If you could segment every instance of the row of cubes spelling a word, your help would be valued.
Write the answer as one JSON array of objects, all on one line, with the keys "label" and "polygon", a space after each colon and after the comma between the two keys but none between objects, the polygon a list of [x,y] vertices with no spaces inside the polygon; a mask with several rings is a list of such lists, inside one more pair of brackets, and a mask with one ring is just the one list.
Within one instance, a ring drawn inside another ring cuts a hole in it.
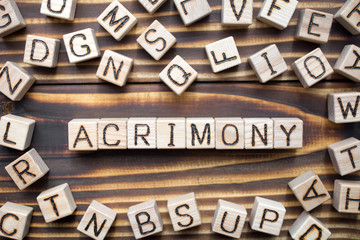
[{"label": "row of cubes spelling a word", "polygon": [[296,118],[185,118],[153,118],[123,118],[81,119],[74,119],[68,123],[68,132],[69,150],[82,151],[104,149],[174,149],[254,149],[289,149],[302,148],[303,144],[303,120]]}]

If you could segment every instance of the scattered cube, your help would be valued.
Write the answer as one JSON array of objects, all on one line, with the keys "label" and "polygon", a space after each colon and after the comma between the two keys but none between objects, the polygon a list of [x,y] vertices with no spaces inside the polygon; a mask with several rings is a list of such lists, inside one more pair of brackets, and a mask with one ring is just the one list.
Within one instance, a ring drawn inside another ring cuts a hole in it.
[{"label": "scattered cube", "polygon": [[60,1],[46,0],[42,0],[41,8],[40,9],[40,13],[44,15],[56,18],[58,18],[72,21],[74,18],[77,4],[77,0],[66,0]]},{"label": "scattered cube", "polygon": [[258,52],[249,57],[249,62],[252,67],[256,73],[257,77],[261,83],[265,83],[270,80],[278,76],[283,73],[287,70],[287,66],[285,61],[275,43]]},{"label": "scattered cube", "polygon": [[297,118],[271,118],[274,122],[274,148],[277,149],[293,149],[302,148],[303,146],[303,122],[301,119]]},{"label": "scattered cube", "polygon": [[360,92],[344,92],[340,93],[332,93],[328,95],[328,119],[335,123],[343,123],[360,122],[360,114],[358,110],[359,109],[358,105],[360,100]]},{"label": "scattered cube", "polygon": [[6,96],[13,101],[20,101],[24,96],[36,80],[33,76],[24,69],[17,64],[13,62],[7,61],[3,67],[0,71],[0,91]]},{"label": "scattered cube", "polygon": [[185,26],[187,26],[211,14],[211,8],[207,0],[174,0],[174,3],[183,21]]},{"label": "scattered cube", "polygon": [[14,203],[7,201],[0,209],[0,215],[1,227],[0,236],[12,239],[16,239],[20,240],[24,238],[28,233],[31,220],[33,212],[33,208]]},{"label": "scattered cube", "polygon": [[333,203],[333,207],[339,212],[344,213],[360,213],[360,181],[342,180],[335,180],[334,187]]},{"label": "scattered cube", "polygon": [[35,120],[10,114],[1,117],[0,126],[0,141],[0,145],[11,148],[19,150],[24,150],[30,146],[36,121]]},{"label": "scattered cube", "polygon": [[337,21],[345,28],[351,33],[354,35],[356,35],[360,34],[360,0],[347,0],[345,4],[341,7],[335,15],[335,20]]},{"label": "scattered cube", "polygon": [[244,118],[245,128],[245,149],[272,149],[273,147],[273,120],[269,118]]},{"label": "scattered cube", "polygon": [[253,0],[244,0],[240,1],[226,0],[222,0],[221,22],[223,26],[242,27],[247,27],[252,24],[253,10]]},{"label": "scattered cube", "polygon": [[198,75],[198,74],[181,56],[177,55],[163,70],[159,75],[160,79],[172,90],[178,95],[180,95],[194,82]]},{"label": "scattered cube", "polygon": [[287,0],[283,1],[269,0],[265,0],[259,13],[257,17],[257,19],[270,25],[280,30],[281,30],[285,29],[288,25],[295,11],[298,4],[298,0]]},{"label": "scattered cube", "polygon": [[67,34],[63,35],[63,38],[66,50],[70,63],[77,63],[82,62],[99,57],[101,55],[97,40],[95,34],[94,30],[90,28],[89,28]]},{"label": "scattered cube", "polygon": [[186,138],[185,134],[186,132],[185,125],[186,121],[185,118],[157,118],[156,126],[157,128],[157,148],[160,149],[185,149],[186,147]]},{"label": "scattered cube", "polygon": [[214,118],[187,118],[186,121],[186,140],[187,138],[186,145],[187,149],[211,149],[215,148],[215,125]]},{"label": "scattered cube", "polygon": [[69,150],[84,151],[94,151],[98,150],[98,119],[72,119],[68,124],[68,134]]},{"label": "scattered cube", "polygon": [[284,219],[286,210],[282,203],[268,199],[260,197],[256,197],[254,203],[251,213],[250,218],[250,225],[253,230],[265,233],[276,236],[279,236]]},{"label": "scattered cube", "polygon": [[233,149],[244,149],[244,122],[242,118],[215,118],[216,136],[216,149],[228,149],[226,150]]},{"label": "scattered cube", "polygon": [[323,53],[319,47],[313,51],[307,54],[294,62],[291,66],[304,88],[308,88],[320,81],[328,76],[334,72],[331,66]]},{"label": "scattered cube", "polygon": [[69,186],[67,183],[60,185],[44,191],[39,194],[37,198],[36,198],[43,216],[46,223],[52,222],[70,215],[74,212],[77,206],[74,199]]},{"label": "scattered cube", "polygon": [[300,13],[299,21],[296,34],[296,38],[300,40],[312,42],[319,44],[324,44],[328,42],[329,37],[332,24],[333,20],[333,14],[317,11],[309,9],[303,9]]},{"label": "scattered cube", "polygon": [[33,148],[20,157],[9,164],[5,168],[5,169],[20,190],[22,190],[26,188],[41,178],[49,172],[49,168],[35,149]]},{"label": "scattered cube", "polygon": [[121,4],[118,0],[114,0],[102,13],[97,19],[98,23],[115,39],[119,41],[137,24],[137,19]]},{"label": "scattered cube", "polygon": [[127,118],[103,118],[98,121],[98,148],[101,149],[126,149],[127,147]]},{"label": "scattered cube", "polygon": [[229,237],[236,238],[240,238],[245,222],[247,214],[245,207],[220,199],[219,199],[212,223],[212,231]]},{"label": "scattered cube", "polygon": [[151,200],[146,202],[135,205],[129,208],[128,213],[127,213],[135,238],[138,239],[158,233],[163,231],[163,225],[160,214],[157,204],[155,200]]},{"label": "scattered cube", "polygon": [[105,238],[115,219],[117,214],[114,210],[102,204],[95,200],[93,200],[86,211],[79,224],[77,230],[92,238],[97,240],[101,240]]},{"label": "scattered cube", "polygon": [[138,0],[143,7],[151,14],[152,14],[158,10],[166,1],[167,0]]},{"label": "scattered cube", "polygon": [[128,133],[127,131],[128,139],[128,148],[131,149],[156,149],[156,118],[129,118],[128,121]]},{"label": "scattered cube", "polygon": [[360,63],[359,65],[360,57],[360,49],[358,46],[351,44],[353,45],[346,45],[342,51],[340,56],[337,61],[334,67],[335,72],[336,72],[356,82],[360,82]]},{"label": "scattered cube", "polygon": [[97,70],[96,76],[101,79],[122,87],[126,84],[126,81],[131,70],[133,65],[133,59],[117,53],[113,51],[109,50],[105,50],[104,54]]},{"label": "scattered cube", "polygon": [[0,30],[0,37],[2,38],[8,35],[25,27],[26,27],[26,24],[16,3],[14,0],[2,0],[1,6],[2,8],[1,9],[3,13],[2,18],[7,20],[3,21],[2,22]]}]

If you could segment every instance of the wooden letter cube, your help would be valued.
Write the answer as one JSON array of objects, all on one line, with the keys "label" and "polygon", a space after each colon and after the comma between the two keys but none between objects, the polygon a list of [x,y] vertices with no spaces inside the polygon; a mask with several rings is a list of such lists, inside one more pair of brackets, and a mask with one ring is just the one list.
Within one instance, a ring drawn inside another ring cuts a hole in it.
[{"label": "wooden letter cube", "polygon": [[242,27],[247,27],[252,24],[253,10],[253,0],[222,0],[222,3],[221,22],[223,26]]},{"label": "wooden letter cube", "polygon": [[341,7],[335,15],[335,20],[337,21],[351,33],[354,35],[360,34],[360,0],[347,0],[345,4]]},{"label": "wooden letter cube", "polygon": [[156,118],[129,118],[128,121],[128,133],[127,131],[128,139],[128,148],[131,149],[156,149]]},{"label": "wooden letter cube", "polygon": [[328,95],[328,116],[329,120],[335,123],[342,123],[359,122],[360,120],[359,104],[360,98],[360,92],[346,92],[342,93],[333,93]]},{"label": "wooden letter cube", "polygon": [[69,150],[84,151],[94,151],[98,150],[98,119],[72,119],[68,124],[68,138]]},{"label": "wooden letter cube", "polygon": [[137,24],[137,19],[121,4],[118,0],[114,0],[102,13],[97,19],[98,23],[115,39],[119,41]]},{"label": "wooden letter cube", "polygon": [[60,45],[60,40],[32,35],[28,35],[26,41],[24,57],[23,61],[26,63],[37,66],[41,66],[51,68],[56,68],[58,61],[58,57]]},{"label": "wooden letter cube", "polygon": [[318,176],[312,171],[310,170],[305,173],[289,182],[288,184],[298,200],[306,211],[308,212],[312,210],[323,203],[331,198],[325,187]]},{"label": "wooden letter cube", "polygon": [[216,73],[230,68],[238,65],[241,64],[241,59],[235,42],[233,37],[229,37],[212,43],[205,46],[205,49],[213,71],[214,72]]},{"label": "wooden letter cube", "polygon": [[1,38],[6,36],[25,27],[27,25],[26,24],[21,14],[15,1],[13,0],[2,0],[1,5],[1,10],[3,14],[2,14],[0,22],[1,27],[0,30],[0,36]]},{"label": "wooden letter cube", "polygon": [[26,118],[10,114],[1,117],[0,128],[0,145],[8,147],[19,150],[24,150],[30,146],[36,121],[31,119]]},{"label": "wooden letter cube", "polygon": [[95,34],[94,29],[88,28],[79,31],[63,35],[63,38],[66,50],[70,63],[77,63],[82,62],[99,57],[101,55],[97,40]]},{"label": "wooden letter cube", "polygon": [[167,0],[138,0],[143,7],[151,14],[152,14],[158,10],[166,1]]},{"label": "wooden letter cube", "polygon": [[93,200],[86,211],[77,228],[77,230],[96,240],[101,240],[105,238],[115,219],[117,214],[114,210],[100,203],[95,200]]},{"label": "wooden letter cube", "polygon": [[0,236],[12,239],[17,239],[19,240],[24,239],[28,232],[33,212],[33,208],[10,202],[6,202],[0,209],[0,223],[1,221],[0,230]]},{"label": "wooden letter cube", "polygon": [[186,147],[186,131],[185,126],[186,122],[185,118],[157,118],[157,148],[160,149],[185,149]]},{"label": "wooden letter cube", "polygon": [[3,67],[0,71],[0,91],[6,96],[13,101],[20,101],[24,96],[36,80],[33,76],[24,69],[17,64],[13,62],[7,61]]},{"label": "wooden letter cube", "polygon": [[163,70],[159,75],[160,79],[172,90],[178,95],[180,95],[194,82],[198,75],[198,74],[181,56],[177,55]]},{"label": "wooden letter cube", "polygon": [[183,21],[185,26],[187,26],[209,15],[210,15],[211,11],[212,11],[210,6],[207,0],[174,0],[174,3]]},{"label": "wooden letter cube", "polygon": [[291,227],[290,226],[289,232],[293,240],[302,239],[310,239],[325,240],[329,238],[331,234],[331,233],[328,228],[326,228],[324,224],[317,219],[312,216],[308,213],[304,211],[296,220]]},{"label": "wooden letter cube", "polygon": [[163,231],[163,225],[160,214],[157,204],[155,200],[151,200],[146,202],[135,205],[129,208],[128,212],[128,216],[135,238],[138,239],[158,233]]},{"label": "wooden letter cube", "polygon": [[307,54],[294,62],[291,66],[304,88],[308,88],[320,81],[328,76],[334,72],[331,66],[323,53],[319,47],[313,51]]},{"label": "wooden letter cube", "polygon": [[300,40],[312,42],[319,44],[324,44],[328,42],[329,37],[332,24],[333,20],[333,14],[317,11],[309,9],[306,9],[301,11],[298,24],[296,35],[295,37]]},{"label": "wooden letter cube", "polygon": [[335,180],[334,187],[333,202],[333,206],[338,212],[347,213],[355,213],[359,214],[360,212],[360,181],[342,180]]},{"label": "wooden letter cube", "polygon": [[245,149],[272,149],[273,147],[273,126],[274,124],[272,119],[268,118],[244,118],[245,128],[244,126],[245,132]]},{"label": "wooden letter cube", "polygon": [[52,17],[57,18],[63,19],[71,21],[74,20],[75,13],[77,4],[77,0],[65,0],[61,1],[55,0],[42,0],[40,11],[41,14]]},{"label": "wooden letter cube", "polygon": [[117,53],[107,49],[104,53],[99,66],[97,70],[96,76],[101,79],[122,87],[126,84],[126,81],[131,70],[133,65],[133,59]]},{"label": "wooden letter cube", "polygon": [[201,225],[201,218],[200,213],[198,209],[194,192],[185,194],[168,200],[167,205],[170,217],[174,230],[175,231],[179,231],[197,226]]},{"label": "wooden letter cube", "polygon": [[49,172],[49,168],[35,149],[32,149],[26,153],[6,166],[5,168],[7,172],[20,190],[22,190],[26,188],[41,178]]},{"label": "wooden letter cube", "polygon": [[67,183],[65,183],[47,190],[40,193],[36,199],[39,205],[41,211],[46,223],[52,222],[70,215],[74,212],[77,206],[74,199],[69,186]]},{"label": "wooden letter cube", "polygon": [[98,148],[101,149],[126,149],[127,147],[127,118],[103,118],[98,121]]},{"label": "wooden letter cube", "polygon": [[257,19],[270,25],[280,30],[281,30],[285,29],[288,25],[296,9],[298,2],[297,0],[265,0],[259,13],[257,17]]},{"label": "wooden letter cube", "polygon": [[186,136],[187,140],[186,145],[188,149],[211,149],[215,148],[215,125],[214,118],[187,118],[186,121]]},{"label": "wooden letter cube", "polygon": [[242,118],[215,118],[216,136],[216,149],[244,149],[244,122]]},{"label": "wooden letter cube", "polygon": [[282,203],[268,199],[260,197],[256,197],[254,203],[251,213],[250,218],[250,225],[253,230],[265,233],[276,236],[280,234],[281,229],[285,216],[286,210]]},{"label": "wooden letter cube", "polygon": [[249,62],[252,67],[256,73],[257,77],[261,83],[265,83],[270,80],[278,76],[283,73],[287,70],[287,66],[285,61],[276,45],[272,44],[258,52],[249,57]]},{"label": "wooden letter cube", "polygon": [[219,199],[212,223],[212,231],[229,237],[236,238],[240,238],[245,222],[247,214],[246,207],[223,200]]},{"label": "wooden letter cube", "polygon": [[360,170],[360,141],[357,139],[353,137],[346,139],[328,146],[328,149],[332,163],[336,172],[343,176]]},{"label": "wooden letter cube", "polygon": [[160,60],[169,49],[176,43],[176,39],[159,21],[155,20],[137,39],[138,44],[142,47],[156,60]]},{"label": "wooden letter cube", "polygon": [[336,72],[356,82],[360,82],[360,49],[358,46],[351,44],[353,45],[349,45],[345,46],[341,53],[341,54],[336,63],[334,67],[335,72]]},{"label": "wooden letter cube", "polygon": [[291,149],[302,148],[303,146],[303,122],[301,119],[295,118],[272,118],[274,122],[274,148],[277,149]]}]

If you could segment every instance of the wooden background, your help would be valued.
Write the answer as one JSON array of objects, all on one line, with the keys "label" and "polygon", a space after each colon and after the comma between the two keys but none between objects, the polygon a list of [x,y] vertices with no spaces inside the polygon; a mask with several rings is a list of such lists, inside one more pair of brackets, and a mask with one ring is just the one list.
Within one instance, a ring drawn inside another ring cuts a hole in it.
[{"label": "wooden background", "polygon": [[[302,208],[287,185],[290,180],[310,169],[318,174],[332,195],[334,179],[359,179],[360,173],[352,174],[341,178],[334,170],[327,152],[327,145],[352,136],[360,139],[360,124],[334,124],[328,121],[326,99],[328,93],[344,91],[359,91],[359,85],[335,74],[310,89],[303,88],[290,69],[276,80],[263,85],[258,82],[247,61],[247,57],[272,43],[277,44],[288,65],[319,45],[294,40],[299,9],[310,8],[334,14],[346,0],[329,0],[323,1],[301,0],[289,27],[281,31],[255,20],[248,30],[224,28],[220,25],[221,0],[209,0],[213,12],[210,16],[186,28],[183,24],[171,0],[167,1],[156,14],[150,16],[136,0],[124,0],[120,1],[138,18],[138,24],[121,42],[117,42],[95,21],[110,1],[101,0],[79,0],[74,23],[46,17],[40,14],[40,0],[16,0],[28,24],[27,28],[9,36],[0,42],[0,62],[11,61],[18,62],[39,79],[22,101],[14,103],[1,95],[1,115],[11,113],[35,119],[37,123],[32,143],[51,169],[48,175],[24,191],[19,191],[6,172],[4,167],[23,153],[4,147],[0,147],[0,204],[10,201],[34,207],[34,214],[28,239],[88,239],[75,229],[87,207],[94,198],[119,212],[118,217],[108,235],[108,239],[134,239],[126,215],[127,209],[132,205],[155,198],[158,202],[164,223],[164,232],[148,238],[157,240],[198,239],[228,239],[212,232],[210,225],[218,199],[224,199],[244,205],[250,213],[255,196],[262,196],[283,202],[287,210],[286,218],[279,239],[290,239],[288,229],[301,212]],[[100,151],[91,153],[76,153],[67,151],[67,122],[73,118],[96,117],[144,117],[176,116],[192,117],[199,116],[224,117],[301,117],[304,121],[304,149],[294,151],[263,150],[257,151],[175,150],[171,151],[157,150]],[[26,34],[33,34],[62,39],[63,34],[89,27],[94,28],[102,51],[112,49],[135,59],[135,64],[127,85],[121,88],[96,79],[95,74],[100,59],[77,64],[70,64],[62,42],[57,69],[33,67],[22,63]],[[43,190],[64,183],[69,182],[78,206],[74,215],[50,224],[45,223],[36,202],[36,196]],[[173,231],[166,208],[166,202],[170,197],[194,191],[196,195],[204,224],[199,227],[177,233]],[[158,79],[158,74],[177,53],[185,58],[199,73],[199,77],[182,97],[177,97]],[[156,18],[177,37],[177,44],[157,63],[135,42],[137,37]],[[213,74],[204,51],[204,45],[228,36],[234,36],[244,64],[219,74]],[[311,212],[331,229],[333,239],[360,239],[360,215],[338,214],[329,201]],[[334,21],[329,43],[320,46],[333,66],[345,44],[359,44],[360,37],[353,36]],[[243,239],[271,239],[271,237],[251,230],[247,220],[242,236]],[[254,0],[254,17],[259,11],[262,1]]]}]

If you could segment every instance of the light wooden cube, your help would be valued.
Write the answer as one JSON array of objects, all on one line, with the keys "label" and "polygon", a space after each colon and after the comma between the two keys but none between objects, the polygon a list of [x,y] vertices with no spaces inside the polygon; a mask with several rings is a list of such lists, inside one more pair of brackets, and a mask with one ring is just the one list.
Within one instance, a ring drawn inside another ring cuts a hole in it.
[{"label": "light wooden cube", "polygon": [[2,8],[2,14],[3,12],[2,18],[6,20],[5,21],[1,21],[0,36],[1,38],[6,36],[27,26],[18,7],[15,1],[13,0],[2,0],[1,4]]},{"label": "light wooden cube", "polygon": [[185,26],[188,26],[197,21],[209,15],[212,11],[210,6],[207,0],[174,0],[174,3],[183,21]]},{"label": "light wooden cube", "polygon": [[286,210],[282,203],[268,199],[260,197],[256,197],[254,203],[251,213],[249,222],[251,227],[253,230],[265,233],[276,236],[279,236],[284,219]]},{"label": "light wooden cube", "polygon": [[209,44],[205,46],[205,49],[213,71],[214,72],[216,73],[230,68],[238,65],[241,64],[241,60],[235,41],[233,37],[229,37]]},{"label": "light wooden cube", "polygon": [[215,148],[215,123],[214,118],[187,118],[186,121],[186,140],[187,138],[186,145],[187,149],[211,149]]},{"label": "light wooden cube", "polygon": [[272,149],[273,147],[273,139],[274,135],[273,130],[274,124],[272,119],[268,118],[244,118],[245,143],[245,149]]},{"label": "light wooden cube", "polygon": [[288,25],[295,11],[298,4],[298,0],[289,0],[285,1],[281,0],[277,1],[278,0],[265,0],[261,8],[257,17],[257,19],[270,25],[280,30],[281,30],[285,29]]},{"label": "light wooden cube", "polygon": [[22,190],[26,188],[41,178],[49,172],[49,168],[35,149],[33,148],[6,166],[5,169],[19,189]]},{"label": "light wooden cube", "polygon": [[226,150],[233,149],[244,149],[244,122],[242,118],[215,118],[216,136],[216,149],[228,149]]},{"label": "light wooden cube", "polygon": [[360,92],[343,92],[341,93],[332,93],[328,95],[328,119],[335,123],[344,123],[359,122],[360,120],[359,104],[360,98]]},{"label": "light wooden cube", "polygon": [[97,19],[98,23],[115,39],[119,41],[137,24],[137,19],[121,4],[118,0],[114,0],[101,14]]},{"label": "light wooden cube", "polygon": [[28,233],[30,224],[33,212],[33,208],[14,203],[7,201],[0,209],[0,215],[1,227],[0,236],[12,239],[17,239],[22,240]]},{"label": "light wooden cube", "polygon": [[194,82],[198,75],[198,74],[181,56],[177,55],[163,70],[159,75],[160,79],[172,90],[178,95],[180,95]]},{"label": "light wooden cube", "polygon": [[176,43],[176,38],[158,21],[156,20],[152,22],[152,23],[137,39],[137,43],[145,50],[156,60],[160,60],[171,47]]},{"label": "light wooden cube", "polygon": [[78,226],[77,230],[92,238],[97,240],[101,240],[105,238],[108,232],[116,218],[117,212],[95,200],[93,200],[87,209]]},{"label": "light wooden cube", "polygon": [[60,40],[32,35],[28,35],[26,39],[24,58],[23,60],[25,64],[26,63],[37,66],[41,66],[51,68],[55,68],[57,65],[60,46]]},{"label": "light wooden cube", "polygon": [[360,181],[342,180],[335,180],[334,187],[333,202],[333,206],[338,212],[347,213],[360,213]]},{"label": "light wooden cube", "polygon": [[292,238],[293,239],[297,240],[298,239],[310,239],[325,240],[329,238],[331,234],[331,233],[327,227],[321,222],[319,220],[312,216],[308,213],[304,211],[296,220],[291,227],[290,226],[289,232]]},{"label": "light wooden cube", "polygon": [[96,58],[101,55],[97,40],[95,34],[94,30],[90,28],[89,28],[67,34],[63,35],[63,38],[66,50],[70,63],[77,63],[82,62]]},{"label": "light wooden cube", "polygon": [[303,174],[289,182],[288,184],[291,189],[298,200],[301,204],[304,209],[308,212],[312,210],[318,206],[322,204],[331,198],[328,192],[319,177],[311,169]]},{"label": "light wooden cube", "polygon": [[293,149],[302,148],[303,146],[303,122],[301,119],[297,118],[272,118],[274,122],[274,149]]},{"label": "light wooden cube", "polygon": [[274,78],[287,71],[287,65],[279,50],[276,45],[277,44],[273,44],[258,52],[249,57],[249,62],[256,74],[258,79],[261,83],[265,83],[270,80]]},{"label": "light wooden cube", "polygon": [[151,201],[144,202],[130,207],[127,214],[134,234],[135,238],[138,239],[152,235],[163,231],[163,225],[160,214],[157,204],[155,200],[149,200]]},{"label": "light wooden cube", "polygon": [[167,0],[138,0],[143,7],[151,14],[152,14],[158,10],[166,1]]},{"label": "light wooden cube", "polygon": [[156,141],[156,118],[129,118],[128,121],[128,133],[127,131],[128,139],[128,148],[131,149],[156,149],[157,144]]},{"label": "light wooden cube", "polygon": [[69,150],[82,151],[94,151],[98,150],[98,123],[99,119],[72,119],[68,124],[68,138]]},{"label": "light wooden cube", "polygon": [[65,0],[61,1],[47,0],[42,0],[40,11],[41,14],[51,17],[63,19],[71,21],[74,20],[75,13],[77,4],[77,0]]},{"label": "light wooden cube", "polygon": [[252,24],[253,10],[253,0],[236,0],[238,1],[230,0],[222,0],[221,22],[223,26],[242,27],[247,27]]},{"label": "light wooden cube", "polygon": [[6,96],[13,101],[20,101],[28,91],[33,84],[35,83],[36,79],[29,73],[24,69],[17,64],[13,62],[7,61],[3,67],[0,71],[0,91]]},{"label": "light wooden cube", "polygon": [[305,9],[300,12],[300,15],[295,38],[304,41],[313,42],[319,44],[324,44],[328,42],[333,20],[333,14],[318,11],[309,9]]},{"label": "light wooden cube", "polygon": [[96,76],[101,79],[117,85],[121,87],[125,85],[129,74],[133,66],[133,59],[117,53],[107,49],[104,53],[98,68],[97,71]]},{"label": "light wooden cube", "polygon": [[31,119],[10,114],[1,117],[0,126],[0,145],[11,148],[19,150],[24,150],[30,146],[35,126],[35,120]]},{"label": "light wooden cube", "polygon": [[185,126],[186,122],[185,118],[157,118],[156,127],[157,125],[157,148],[160,149],[185,149],[186,147],[186,130]]},{"label": "light wooden cube", "polygon": [[60,219],[73,214],[77,206],[73,197],[72,193],[68,184],[65,183],[44,191],[39,194],[37,198],[36,198],[43,216],[46,223],[52,222],[56,220]]},{"label": "light wooden cube", "polygon": [[98,128],[97,126],[98,132],[98,148],[101,149],[126,149],[127,147],[127,123],[128,119],[126,118],[103,118],[98,121]]},{"label": "light wooden cube", "polygon": [[236,238],[240,238],[245,222],[247,214],[245,207],[234,203],[219,199],[212,223],[212,231],[229,237]]},{"label": "light wooden cube", "polygon": [[329,154],[333,165],[336,172],[343,176],[360,170],[360,141],[357,139],[352,137],[330,145],[328,147]]},{"label": "light wooden cube", "polygon": [[342,51],[340,56],[337,61],[334,67],[335,72],[336,72],[356,82],[360,82],[360,63],[359,65],[360,57],[360,48],[353,44],[351,45],[346,45]]},{"label": "light wooden cube", "polygon": [[356,35],[360,34],[360,0],[347,0],[345,4],[341,7],[335,15],[335,20],[337,21],[345,28],[351,33],[354,35]]},{"label": "light wooden cube", "polygon": [[333,73],[333,70],[331,66],[323,53],[319,47],[313,51],[307,54],[294,62],[291,66],[304,88],[308,88],[325,78]]}]

